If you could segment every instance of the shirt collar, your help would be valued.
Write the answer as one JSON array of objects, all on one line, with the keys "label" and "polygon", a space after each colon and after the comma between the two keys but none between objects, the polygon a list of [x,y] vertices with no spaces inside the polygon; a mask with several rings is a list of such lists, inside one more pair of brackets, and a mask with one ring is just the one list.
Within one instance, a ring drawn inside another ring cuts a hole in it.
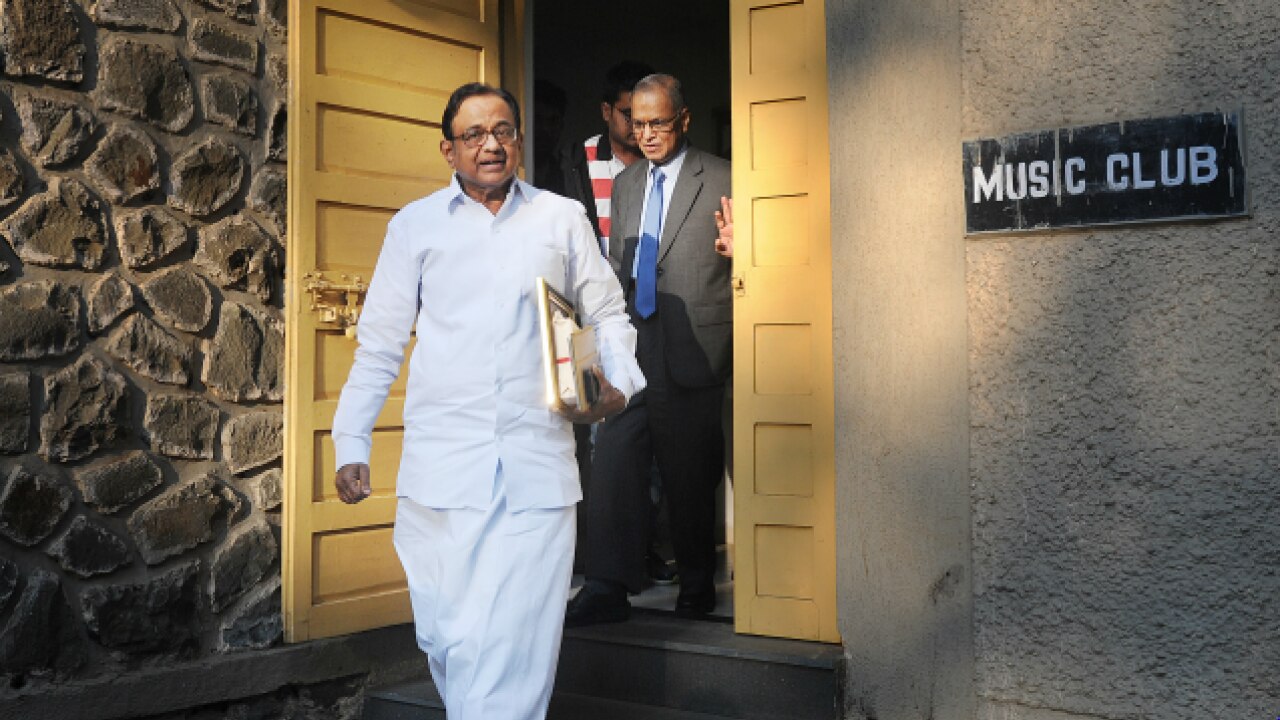
[{"label": "shirt collar", "polygon": [[652,168],[657,167],[662,169],[665,181],[674,181],[678,176],[689,147],[687,141],[682,143],[681,147],[674,157],[664,164],[655,166],[651,161],[649,167],[649,178],[648,182],[652,184]]},{"label": "shirt collar", "polygon": [[[533,188],[518,177],[515,177],[499,215],[509,206],[519,202],[528,202],[532,196]],[[467,202],[477,203],[465,193],[455,172],[451,175],[450,186],[452,193],[449,200],[448,208],[450,213],[459,206]]]}]

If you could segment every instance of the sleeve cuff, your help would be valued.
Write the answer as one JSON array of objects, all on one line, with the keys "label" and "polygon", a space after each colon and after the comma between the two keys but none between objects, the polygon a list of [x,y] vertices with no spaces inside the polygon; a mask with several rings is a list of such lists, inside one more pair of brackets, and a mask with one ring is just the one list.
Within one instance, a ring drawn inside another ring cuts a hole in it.
[{"label": "sleeve cuff", "polygon": [[610,383],[621,392],[629,403],[632,397],[646,387],[647,383],[635,359],[634,353],[620,347],[611,340],[607,340],[599,349],[601,357],[602,370]]},{"label": "sleeve cuff", "polygon": [[334,436],[335,458],[336,465],[335,470],[352,463],[368,464],[371,453],[371,439],[347,436]]}]

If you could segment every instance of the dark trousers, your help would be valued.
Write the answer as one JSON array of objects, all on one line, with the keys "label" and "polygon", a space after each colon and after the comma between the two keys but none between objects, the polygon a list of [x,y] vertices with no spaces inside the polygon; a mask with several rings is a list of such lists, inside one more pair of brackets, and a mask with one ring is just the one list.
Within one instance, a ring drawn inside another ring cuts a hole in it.
[{"label": "dark trousers", "polygon": [[597,433],[590,490],[586,508],[585,574],[587,578],[622,583],[632,592],[640,592],[645,582],[645,555],[651,534],[650,467],[657,463],[668,508],[673,549],[681,584],[681,597],[714,595],[716,491],[724,470],[724,440],[722,424],[723,386],[683,388],[671,380],[662,350],[661,328],[655,317],[645,320],[632,316],[638,332],[637,359],[649,385],[620,414],[602,423]]},{"label": "dark trousers", "polygon": [[[575,456],[578,464],[580,485],[583,493],[581,508],[586,508],[590,502],[591,476],[593,445],[591,434],[591,425],[574,424],[575,442]],[[578,573],[583,572],[585,552],[583,548],[586,541],[586,523],[585,512],[578,512],[577,517],[577,529],[573,572]]]}]

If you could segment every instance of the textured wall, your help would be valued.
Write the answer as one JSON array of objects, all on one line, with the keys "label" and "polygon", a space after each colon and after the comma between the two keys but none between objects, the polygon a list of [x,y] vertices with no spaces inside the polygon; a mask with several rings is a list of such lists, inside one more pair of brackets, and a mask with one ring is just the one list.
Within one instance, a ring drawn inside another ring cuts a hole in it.
[{"label": "textured wall", "polygon": [[0,3],[0,329],[0,678],[0,694],[37,691],[46,682],[111,673],[177,656],[189,658],[273,644],[280,638],[278,525],[280,482],[283,323],[280,317],[284,227],[284,2],[280,0],[8,0]]},{"label": "textured wall", "polygon": [[1253,219],[1036,234],[967,241],[971,395],[975,634],[980,719],[1158,718],[1274,718],[1280,711],[1280,551],[1273,530],[1280,508],[1280,238],[1277,100],[1280,95],[1280,6],[1261,0],[1198,3],[1150,0],[1129,3],[962,0],[964,135],[969,138],[1069,125],[1243,107]]},{"label": "textured wall", "polygon": [[845,0],[826,2],[830,96],[834,353],[835,357],[839,626],[849,658],[846,676],[847,717],[868,720],[970,720],[973,714],[969,492],[964,249],[960,158],[960,32],[956,0]]}]

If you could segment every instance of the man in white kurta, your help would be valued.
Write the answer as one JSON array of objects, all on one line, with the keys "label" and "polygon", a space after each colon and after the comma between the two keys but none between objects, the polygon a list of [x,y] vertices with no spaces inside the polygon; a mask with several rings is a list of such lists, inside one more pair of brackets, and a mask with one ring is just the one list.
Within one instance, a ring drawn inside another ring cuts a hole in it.
[{"label": "man in white kurta", "polygon": [[[337,460],[336,487],[343,502],[356,503],[371,493],[368,464],[373,425],[398,374],[414,326],[418,338],[409,362],[394,544],[407,574],[417,636],[451,720],[544,718],[554,679],[571,570],[575,531],[575,504],[580,499],[571,422],[592,422],[619,411],[645,383],[634,358],[635,336],[618,282],[597,247],[594,232],[580,204],[534,188],[514,177],[521,151],[518,105],[505,91],[474,83],[457,89],[445,109],[441,152],[455,173],[450,186],[403,208],[390,223],[357,328],[358,349],[332,425]],[[576,304],[584,323],[595,327],[601,366],[601,399],[590,411],[552,412],[546,404],[535,287],[539,275]]]}]

